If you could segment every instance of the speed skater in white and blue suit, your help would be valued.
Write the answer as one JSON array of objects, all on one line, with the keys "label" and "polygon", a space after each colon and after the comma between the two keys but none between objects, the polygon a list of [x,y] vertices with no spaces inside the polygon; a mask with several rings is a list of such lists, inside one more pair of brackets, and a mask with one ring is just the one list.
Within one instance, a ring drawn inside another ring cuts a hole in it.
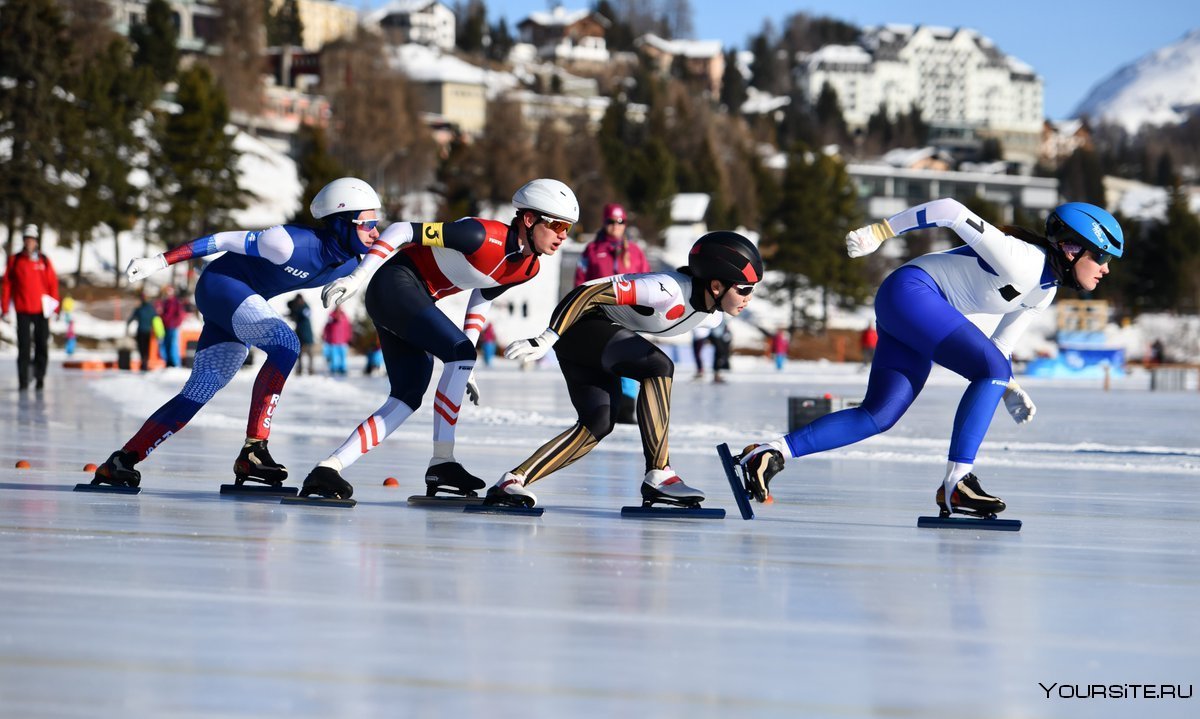
[{"label": "speed skater in white and blue suit", "polygon": [[287,476],[287,469],[272,459],[267,449],[272,417],[300,349],[298,337],[285,320],[267,302],[281,293],[319,287],[350,274],[378,238],[380,199],[369,183],[348,176],[329,183],[316,194],[309,209],[322,226],[315,228],[288,224],[257,231],[238,230],[212,233],[159,255],[132,260],[126,272],[131,283],[176,263],[221,252],[226,253],[209,263],[200,276],[195,292],[196,305],[204,319],[190,376],[183,389],[148,418],[139,431],[96,470],[93,484],[137,487],[141,473],[133,468],[169,437],[179,432],[210,399],[229,382],[243,364],[251,345],[262,349],[267,357],[253,385],[245,442],[234,464],[235,478],[279,485]]},{"label": "speed skater in white and blue suit", "polygon": [[[943,515],[958,513],[988,518],[1004,510],[1004,502],[984,491],[973,471],[977,453],[1001,399],[1017,424],[1031,421],[1037,409],[1027,393],[1012,379],[1011,356],[1016,339],[1052,302],[1060,284],[1081,291],[1093,291],[1109,270],[1109,260],[1123,256],[1124,237],[1121,227],[1111,214],[1089,203],[1065,203],[1050,212],[1043,236],[1018,226],[993,227],[954,199],[937,199],[847,234],[848,256],[855,258],[874,252],[885,240],[911,231],[939,227],[950,227],[966,244],[950,250],[917,257],[887,276],[874,298],[879,338],[864,400],[860,406],[832,413],[778,439],[750,445],[739,457],[750,493],[761,503],[769,497],[769,480],[783,468],[785,453],[796,458],[854,443],[892,428],[919,395],[935,362],[970,381],[956,412],[950,442],[946,474],[934,497]],[[999,316],[999,323],[990,337],[967,319],[966,314]]]}]

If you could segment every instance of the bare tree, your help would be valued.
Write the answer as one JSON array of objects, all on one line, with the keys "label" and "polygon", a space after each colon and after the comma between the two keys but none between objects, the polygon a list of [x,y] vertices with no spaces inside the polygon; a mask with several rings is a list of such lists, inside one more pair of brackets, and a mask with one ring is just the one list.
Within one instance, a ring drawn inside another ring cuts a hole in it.
[{"label": "bare tree", "polygon": [[417,102],[406,78],[389,67],[386,58],[386,48],[378,38],[361,31],[356,38],[327,46],[322,57],[323,76],[322,91],[332,100],[332,116],[328,137],[332,156],[349,171],[375,185],[391,210],[402,194],[426,187],[432,182],[437,153],[430,131],[419,116]]},{"label": "bare tree", "polygon": [[251,117],[257,115],[262,105],[262,83],[265,34],[263,0],[215,0],[219,12],[218,33],[219,55],[208,60],[219,85],[224,92],[231,110],[244,113]]}]

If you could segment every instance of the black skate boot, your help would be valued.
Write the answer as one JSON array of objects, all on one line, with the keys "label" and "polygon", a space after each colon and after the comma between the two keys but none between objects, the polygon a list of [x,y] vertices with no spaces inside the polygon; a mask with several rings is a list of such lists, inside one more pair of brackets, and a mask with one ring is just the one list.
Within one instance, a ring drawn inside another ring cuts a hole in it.
[{"label": "black skate boot", "polygon": [[945,500],[945,486],[940,486],[937,490],[935,497],[942,518],[950,517],[951,513],[968,515],[993,520],[997,514],[1004,511],[1006,506],[1002,500],[987,493],[981,486],[977,477],[973,474],[968,474],[958,481],[950,495],[949,506]]},{"label": "black skate boot", "polygon": [[433,497],[439,492],[443,492],[464,497],[477,497],[476,490],[482,489],[487,485],[483,480],[467,472],[460,463],[452,461],[435,464],[427,468],[425,478],[426,486],[426,496]]},{"label": "black skate boot", "polygon": [[663,504],[691,508],[700,508],[702,502],[705,498],[704,492],[686,485],[670,468],[648,470],[641,486],[641,495],[643,499],[642,507],[650,507],[655,504]]},{"label": "black skate boot", "polygon": [[744,448],[743,452],[735,459],[740,465],[746,490],[760,503],[768,503],[772,501],[769,489],[769,483],[774,476],[784,469],[785,460],[781,452],[766,444],[751,444]]},{"label": "black skate boot", "polygon": [[110,485],[116,487],[126,487],[135,488],[139,486],[141,477],[140,472],[132,467],[138,461],[135,453],[118,450],[113,453],[105,462],[96,469],[92,483],[94,485]]},{"label": "black skate boot", "polygon": [[235,484],[239,486],[249,481],[280,487],[288,475],[287,468],[273,460],[267,449],[267,440],[254,440],[246,442],[234,463]]},{"label": "black skate boot", "polygon": [[320,465],[313,468],[305,479],[297,497],[282,497],[281,504],[323,506],[353,508],[357,502],[350,498],[353,494],[353,486],[343,479],[338,471],[331,467]]}]

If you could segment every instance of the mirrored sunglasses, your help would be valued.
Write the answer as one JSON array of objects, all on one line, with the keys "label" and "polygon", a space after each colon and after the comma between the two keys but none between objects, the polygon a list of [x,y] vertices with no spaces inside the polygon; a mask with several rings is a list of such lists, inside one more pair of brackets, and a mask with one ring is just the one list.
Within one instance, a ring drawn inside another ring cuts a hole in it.
[{"label": "mirrored sunglasses", "polygon": [[612,218],[607,220],[606,219],[606,224],[619,225],[624,225],[626,220],[622,219]]},{"label": "mirrored sunglasses", "polygon": [[374,230],[381,221],[378,219],[357,219],[352,221],[352,223],[358,225],[367,231]]},{"label": "mirrored sunglasses", "polygon": [[755,286],[754,284],[739,284],[733,286],[734,291],[742,297],[751,295],[754,290]]},{"label": "mirrored sunglasses", "polygon": [[1095,262],[1101,265],[1105,265],[1109,263],[1111,259],[1115,256],[1109,253],[1093,250],[1088,250],[1088,253],[1091,255]]},{"label": "mirrored sunglasses", "polygon": [[543,216],[540,218],[544,224],[552,231],[557,234],[567,232],[571,229],[573,223],[564,220]]}]

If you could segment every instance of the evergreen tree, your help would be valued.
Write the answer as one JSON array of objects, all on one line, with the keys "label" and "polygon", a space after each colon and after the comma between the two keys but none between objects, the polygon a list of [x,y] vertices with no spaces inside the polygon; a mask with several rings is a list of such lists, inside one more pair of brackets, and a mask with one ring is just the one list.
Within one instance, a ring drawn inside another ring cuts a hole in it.
[{"label": "evergreen tree", "polygon": [[70,149],[62,144],[61,138],[70,106],[64,99],[68,59],[71,55],[71,38],[54,0],[24,0],[0,5],[0,146],[7,144],[6,150],[0,152],[0,216],[9,228],[8,253],[12,252],[20,223],[40,224],[54,215],[66,199],[66,187],[53,179],[63,167]]},{"label": "evergreen tree", "polygon": [[178,30],[174,23],[170,6],[166,0],[149,0],[146,6],[145,22],[132,25],[129,36],[135,48],[134,63],[135,67],[147,67],[151,69],[159,84],[165,84],[173,80],[177,72],[180,55],[178,44]]},{"label": "evergreen tree", "polygon": [[1170,191],[1165,223],[1151,247],[1136,248],[1155,257],[1158,261],[1149,263],[1153,270],[1151,278],[1155,290],[1154,299],[1157,309],[1173,312],[1193,314],[1200,310],[1200,220],[1190,211],[1188,194],[1177,180]]},{"label": "evergreen tree", "polygon": [[1001,141],[997,138],[991,137],[984,139],[981,150],[980,159],[981,162],[992,162],[1002,160],[1004,156],[1003,147]]},{"label": "evergreen tree", "polygon": [[628,105],[619,99],[614,99],[608,106],[600,124],[597,134],[597,140],[603,161],[604,173],[611,185],[617,188],[623,194],[627,194],[630,159],[629,150],[630,126],[627,114]]},{"label": "evergreen tree", "polygon": [[229,118],[228,104],[208,69],[201,64],[180,74],[176,99],[180,111],[166,117],[157,128],[158,154],[152,172],[156,192],[158,225],[156,235],[172,247],[220,228],[228,222],[229,212],[243,207],[242,194],[237,182],[239,153],[234,149],[233,138],[226,130]]},{"label": "evergreen tree", "polygon": [[841,111],[840,104],[836,90],[829,84],[825,82],[814,108],[814,112],[817,124],[821,131],[822,140],[826,143],[844,145],[848,143],[850,135]]},{"label": "evergreen tree", "polygon": [[1169,153],[1165,151],[1160,154],[1155,170],[1154,184],[1164,187],[1170,188],[1178,184],[1179,178],[1175,170],[1173,161]]},{"label": "evergreen tree", "polygon": [[752,38],[750,50],[753,54],[753,59],[750,67],[752,78],[750,84],[763,92],[774,93],[779,90],[781,82],[781,72],[775,50],[775,44],[773,38],[774,33],[769,21],[766,21],[762,32]]},{"label": "evergreen tree", "polygon": [[133,68],[131,50],[124,39],[113,36],[107,50],[84,65],[72,84],[72,93],[76,100],[67,134],[74,149],[68,169],[83,180],[79,185],[72,184],[75,196],[65,220],[81,251],[93,229],[102,223],[111,230],[114,240],[114,281],[119,284],[122,273],[119,234],[131,230],[139,212],[138,202],[142,192],[129,181],[130,174],[142,164],[137,160],[145,155],[145,142],[135,129],[140,121],[148,118],[150,105],[160,89],[149,68]]},{"label": "evergreen tree", "polygon": [[658,230],[668,225],[670,218],[670,200],[677,192],[675,181],[675,158],[660,135],[653,135],[643,145],[632,152],[628,190],[628,194],[633,210],[641,214],[646,221],[647,227],[642,229],[651,234],[656,234]]},{"label": "evergreen tree", "polygon": [[863,268],[846,260],[844,253],[845,234],[858,224],[857,193],[841,161],[831,156],[812,154],[804,145],[795,145],[788,154],[788,166],[783,179],[780,202],[765,231],[764,248],[769,255],[769,267],[784,272],[784,280],[778,288],[786,295],[792,309],[792,328],[802,323],[800,295],[803,290],[814,289],[820,291],[822,310],[820,323],[823,330],[827,326],[829,305],[836,296],[846,302],[856,302],[865,297],[867,288]]},{"label": "evergreen tree", "polygon": [[312,220],[309,210],[312,201],[321,188],[333,180],[349,175],[330,153],[324,129],[316,126],[303,125],[298,134],[298,160],[297,167],[299,178],[304,186],[299,207],[289,221],[295,223],[306,223]]},{"label": "evergreen tree", "polygon": [[501,17],[489,32],[491,42],[488,46],[488,57],[496,61],[505,61],[516,41],[509,29],[505,18]]},{"label": "evergreen tree", "polygon": [[464,8],[460,3],[456,8],[457,23],[456,46],[467,54],[474,54],[481,53],[484,48],[484,39],[487,28],[486,15],[486,7],[483,0],[469,0]]},{"label": "evergreen tree", "polygon": [[266,42],[269,47],[296,46],[302,46],[304,29],[299,9],[298,0],[278,0],[265,3],[266,7],[265,25],[267,37]]},{"label": "evergreen tree", "polygon": [[1092,150],[1078,148],[1063,164],[1057,173],[1060,184],[1059,193],[1072,201],[1087,202],[1101,206],[1105,206],[1105,196],[1103,184],[1103,174],[1098,155]]},{"label": "evergreen tree", "polygon": [[737,65],[737,51],[731,50],[725,53],[725,69],[722,77],[721,94],[720,100],[730,114],[740,114],[741,108],[747,98],[746,82]]},{"label": "evergreen tree", "polygon": [[618,12],[608,0],[600,0],[593,6],[593,11],[600,15],[609,21],[609,26],[606,30],[606,47],[611,51],[631,51],[635,49],[634,42],[637,36],[632,26]]}]

